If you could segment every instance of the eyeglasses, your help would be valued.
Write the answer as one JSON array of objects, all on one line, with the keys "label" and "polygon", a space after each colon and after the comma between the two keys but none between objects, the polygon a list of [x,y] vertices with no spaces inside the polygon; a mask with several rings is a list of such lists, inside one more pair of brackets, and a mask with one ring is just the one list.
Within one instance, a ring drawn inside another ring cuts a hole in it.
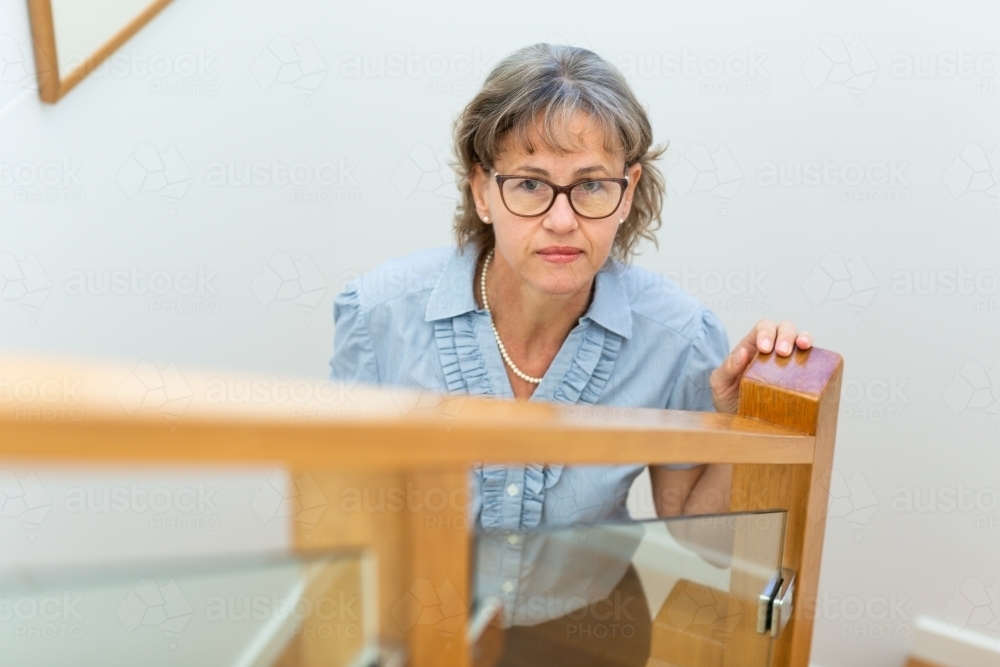
[{"label": "eyeglasses", "polygon": [[500,191],[502,201],[509,212],[520,217],[534,217],[546,213],[553,205],[558,194],[565,194],[573,211],[581,217],[589,219],[600,219],[609,217],[615,212],[622,200],[629,182],[627,178],[610,178],[588,179],[564,186],[559,186],[543,179],[521,176],[496,174],[495,179]]}]

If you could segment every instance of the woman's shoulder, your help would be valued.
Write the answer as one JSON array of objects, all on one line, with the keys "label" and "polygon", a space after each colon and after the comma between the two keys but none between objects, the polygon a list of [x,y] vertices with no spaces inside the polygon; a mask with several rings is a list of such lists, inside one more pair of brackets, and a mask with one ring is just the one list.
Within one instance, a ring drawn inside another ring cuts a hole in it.
[{"label": "woman's shoulder", "polygon": [[684,290],[681,285],[667,275],[628,263],[614,261],[615,269],[619,274],[634,317],[640,318],[655,327],[667,329],[692,340],[702,335],[707,327],[721,326],[713,312],[698,299]]},{"label": "woman's shoulder", "polygon": [[370,271],[361,275],[347,283],[340,298],[349,297],[355,299],[367,310],[402,299],[426,300],[440,278],[442,272],[456,252],[455,247],[444,247],[417,251],[405,256],[386,260]]}]

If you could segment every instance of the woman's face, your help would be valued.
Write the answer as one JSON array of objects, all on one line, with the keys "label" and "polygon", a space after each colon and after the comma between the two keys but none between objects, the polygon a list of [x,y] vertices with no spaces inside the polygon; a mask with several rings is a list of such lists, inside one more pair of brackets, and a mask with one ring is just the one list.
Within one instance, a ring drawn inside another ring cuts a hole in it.
[{"label": "woman's face", "polygon": [[629,184],[617,209],[605,219],[589,219],[578,216],[571,207],[566,195],[560,194],[546,213],[528,218],[513,215],[504,205],[494,175],[478,167],[470,180],[480,219],[487,218],[494,228],[496,247],[494,262],[504,264],[525,283],[543,294],[568,296],[589,288],[595,275],[610,255],[620,220],[628,216],[635,187],[641,175],[641,165],[631,165],[626,175],[623,154],[606,150],[603,133],[584,113],[577,113],[565,126],[566,137],[560,143],[573,148],[568,152],[560,152],[545,143],[537,125],[532,137],[533,153],[524,152],[512,141],[503,144],[500,155],[493,165],[497,174],[540,178],[558,185],[568,185],[589,178],[629,178]]}]

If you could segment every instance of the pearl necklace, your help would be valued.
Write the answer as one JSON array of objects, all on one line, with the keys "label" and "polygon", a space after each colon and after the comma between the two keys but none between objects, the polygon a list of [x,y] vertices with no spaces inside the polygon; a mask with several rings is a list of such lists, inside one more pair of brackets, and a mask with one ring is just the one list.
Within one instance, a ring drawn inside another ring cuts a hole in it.
[{"label": "pearl necklace", "polygon": [[486,292],[486,276],[489,263],[493,255],[492,249],[484,261],[480,282],[480,288],[483,307],[490,316],[490,325],[497,343],[499,350],[504,361],[515,375],[526,382],[537,385],[542,382],[542,378],[538,378],[530,376],[523,372],[514,364],[502,342],[493,320],[489,307]]}]

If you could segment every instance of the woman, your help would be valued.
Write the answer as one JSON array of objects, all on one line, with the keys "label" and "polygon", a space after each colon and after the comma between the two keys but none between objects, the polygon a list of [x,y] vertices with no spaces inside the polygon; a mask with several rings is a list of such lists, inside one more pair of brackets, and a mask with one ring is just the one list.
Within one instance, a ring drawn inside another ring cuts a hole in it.
[{"label": "woman", "polygon": [[[650,122],[621,73],[594,53],[578,48],[540,44],[519,50],[499,63],[455,123],[455,144],[461,201],[454,216],[458,248],[419,252],[387,263],[347,286],[335,302],[335,351],[331,362],[333,379],[538,401],[736,412],[740,379],[757,351],[785,356],[812,343],[790,323],[759,322],[727,356],[727,335],[716,316],[670,281],[628,263],[640,239],[655,240],[665,188],[654,161],[663,151],[653,147]],[[528,465],[476,467],[472,508],[481,530],[493,534],[627,517],[624,500],[633,481],[645,466],[580,467]],[[660,516],[724,511],[732,472],[729,466],[677,465],[651,468],[655,503]],[[523,544],[506,543],[498,571],[523,571]],[[497,579],[496,593],[508,609],[517,606],[518,581]]]}]

